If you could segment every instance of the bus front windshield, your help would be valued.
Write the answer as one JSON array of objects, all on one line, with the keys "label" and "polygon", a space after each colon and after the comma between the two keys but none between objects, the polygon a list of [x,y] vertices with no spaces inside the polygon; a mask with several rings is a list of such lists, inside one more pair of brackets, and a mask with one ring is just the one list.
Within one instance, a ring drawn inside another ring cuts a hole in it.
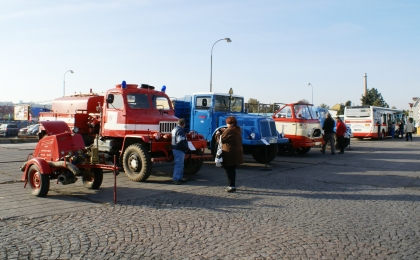
[{"label": "bus front windshield", "polygon": [[312,109],[311,109],[305,104],[294,105],[295,116],[296,118],[307,119],[317,119],[317,117]]}]

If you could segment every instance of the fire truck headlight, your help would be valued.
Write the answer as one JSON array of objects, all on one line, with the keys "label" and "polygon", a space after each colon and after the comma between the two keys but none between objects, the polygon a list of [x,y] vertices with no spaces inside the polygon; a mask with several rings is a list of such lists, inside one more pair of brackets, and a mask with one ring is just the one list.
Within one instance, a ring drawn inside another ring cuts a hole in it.
[{"label": "fire truck headlight", "polygon": [[161,133],[159,132],[154,135],[156,140],[159,140],[161,137]]},{"label": "fire truck headlight", "polygon": [[194,138],[192,139],[196,138],[197,134],[197,132],[195,131],[190,131],[191,138]]},{"label": "fire truck headlight", "polygon": [[252,133],[249,135],[251,139],[255,139],[255,135],[256,137],[255,133]]},{"label": "fire truck headlight", "polygon": [[78,133],[79,132],[79,128],[75,126],[73,129],[74,134],[75,133]]},{"label": "fire truck headlight", "polygon": [[73,151],[71,150],[69,151],[68,152],[68,156],[72,156],[73,155]]}]

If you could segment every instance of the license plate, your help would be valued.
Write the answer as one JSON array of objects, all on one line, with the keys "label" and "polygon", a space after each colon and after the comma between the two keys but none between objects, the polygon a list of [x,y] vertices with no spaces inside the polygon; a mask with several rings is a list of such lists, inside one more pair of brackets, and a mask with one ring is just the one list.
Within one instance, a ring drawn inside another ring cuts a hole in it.
[{"label": "license plate", "polygon": [[315,145],[321,145],[323,143],[319,142],[315,142]]},{"label": "license plate", "polygon": [[269,140],[269,143],[277,143],[277,140],[276,139],[273,139]]}]

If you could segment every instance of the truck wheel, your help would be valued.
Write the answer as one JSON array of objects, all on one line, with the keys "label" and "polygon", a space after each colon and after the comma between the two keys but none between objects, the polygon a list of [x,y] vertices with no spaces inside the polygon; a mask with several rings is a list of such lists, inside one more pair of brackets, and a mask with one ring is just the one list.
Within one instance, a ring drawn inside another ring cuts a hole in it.
[{"label": "truck wheel", "polygon": [[97,189],[101,186],[103,179],[103,170],[99,168],[93,168],[89,171],[87,170],[84,172],[82,180],[85,187],[89,189]]},{"label": "truck wheel", "polygon": [[29,168],[28,173],[28,180],[31,190],[32,195],[34,195],[38,197],[45,197],[49,191],[50,181],[49,175],[45,175],[40,172],[38,166],[34,165],[33,165]]},{"label": "truck wheel", "polygon": [[279,144],[278,147],[278,154],[282,155],[283,156],[290,156],[294,154],[295,150],[292,144],[290,143],[286,144]]},{"label": "truck wheel", "polygon": [[296,151],[297,153],[302,155],[308,153],[310,151],[311,147],[299,147],[301,148],[297,148]]},{"label": "truck wheel", "polygon": [[203,160],[197,159],[192,159],[190,164],[190,160],[186,159],[184,163],[184,174],[194,174],[198,172],[201,168],[203,164]]},{"label": "truck wheel", "polygon": [[268,163],[272,161],[273,161],[276,156],[277,152],[277,144],[272,144],[268,146],[264,145],[259,145],[252,154],[253,158],[259,163]]},{"label": "truck wheel", "polygon": [[126,174],[131,181],[141,182],[146,181],[152,172],[152,164],[149,152],[148,153],[147,148],[140,144],[134,144],[129,146],[128,146],[124,153],[123,158],[123,167]]}]

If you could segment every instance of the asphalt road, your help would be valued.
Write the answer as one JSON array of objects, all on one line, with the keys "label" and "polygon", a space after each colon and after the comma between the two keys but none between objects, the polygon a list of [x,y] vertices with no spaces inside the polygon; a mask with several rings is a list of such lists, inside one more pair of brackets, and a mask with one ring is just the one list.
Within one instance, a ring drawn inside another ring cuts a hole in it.
[{"label": "asphalt road", "polygon": [[224,171],[209,161],[186,185],[171,185],[171,176],[173,165],[169,163],[155,164],[153,175],[145,183],[130,182],[122,172],[117,178],[117,203],[113,204],[114,192],[114,178],[111,172],[106,174],[100,190],[87,190],[80,181],[66,186],[52,182],[47,198],[35,198],[20,180],[22,173],[19,169],[36,144],[0,144],[0,259],[420,259],[420,207],[419,138],[415,135],[412,142],[399,139],[351,141],[350,149],[342,155],[320,154],[319,149],[313,149],[305,156],[278,157],[266,167],[261,164],[254,163],[252,157],[246,156],[246,163],[237,169],[237,193],[224,193],[227,182]]}]

